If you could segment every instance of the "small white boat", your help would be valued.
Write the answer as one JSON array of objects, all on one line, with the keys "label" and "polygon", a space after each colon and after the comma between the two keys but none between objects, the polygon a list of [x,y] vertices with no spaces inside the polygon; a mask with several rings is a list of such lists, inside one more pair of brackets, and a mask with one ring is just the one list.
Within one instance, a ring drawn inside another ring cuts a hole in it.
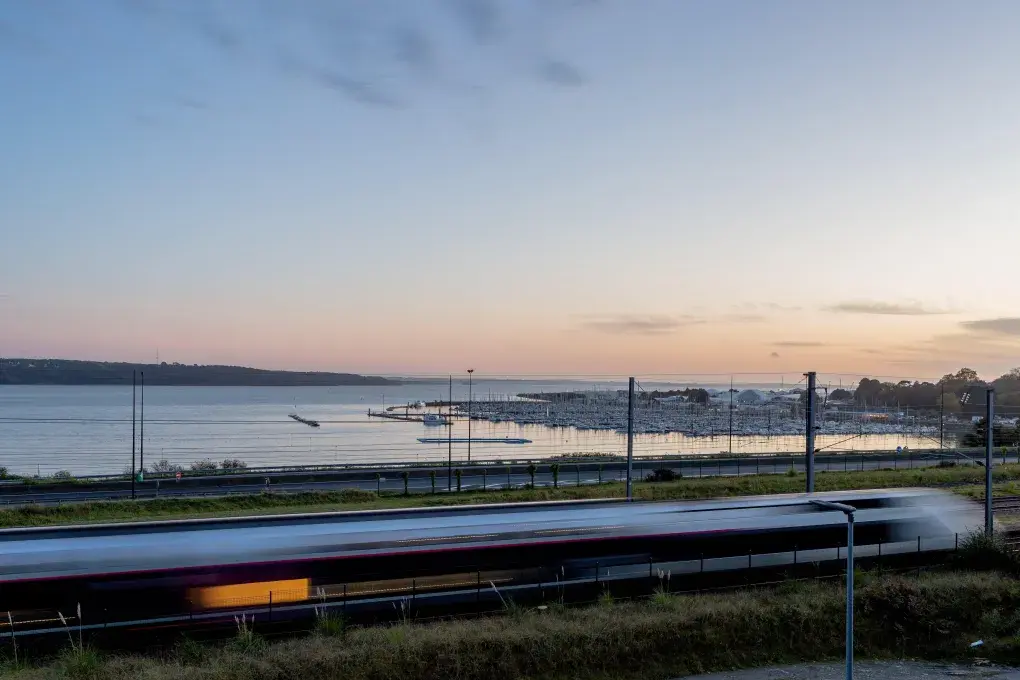
[{"label": "small white boat", "polygon": [[449,423],[448,419],[444,416],[440,414],[427,413],[423,415],[423,421],[426,426],[439,426],[448,425]]}]

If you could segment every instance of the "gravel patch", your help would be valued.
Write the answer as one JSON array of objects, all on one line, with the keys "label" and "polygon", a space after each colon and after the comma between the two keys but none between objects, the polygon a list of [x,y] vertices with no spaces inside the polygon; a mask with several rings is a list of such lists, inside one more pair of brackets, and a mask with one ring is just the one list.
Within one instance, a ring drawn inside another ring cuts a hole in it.
[{"label": "gravel patch", "polygon": [[[1020,680],[1020,669],[977,664],[968,665],[938,664],[919,662],[896,661],[892,662],[864,662],[854,663],[854,680],[949,680],[953,679],[976,680]],[[826,663],[737,671],[690,677],[685,680],[842,680],[846,676],[844,663]]]}]

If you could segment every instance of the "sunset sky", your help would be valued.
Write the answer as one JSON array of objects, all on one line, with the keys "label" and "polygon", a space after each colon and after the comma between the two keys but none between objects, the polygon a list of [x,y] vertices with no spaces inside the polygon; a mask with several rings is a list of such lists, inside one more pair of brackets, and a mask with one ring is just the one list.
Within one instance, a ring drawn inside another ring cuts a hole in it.
[{"label": "sunset sky", "polygon": [[822,371],[930,378],[964,365],[995,376],[1020,362],[1020,4],[1011,0],[703,1],[649,0],[0,0],[0,356],[155,360],[271,367],[425,374],[474,368],[486,374],[637,374]]}]

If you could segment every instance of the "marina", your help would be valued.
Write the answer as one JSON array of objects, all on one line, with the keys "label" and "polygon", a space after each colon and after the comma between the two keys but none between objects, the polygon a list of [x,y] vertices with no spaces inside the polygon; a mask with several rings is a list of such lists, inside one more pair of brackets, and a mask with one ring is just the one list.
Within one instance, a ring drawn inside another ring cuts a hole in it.
[{"label": "marina", "polygon": [[472,437],[461,437],[455,438],[449,437],[445,438],[441,437],[421,437],[416,440],[422,443],[436,444],[449,443],[470,443],[474,444],[479,443],[518,444],[530,444],[533,440],[522,438],[512,438],[508,437],[504,438]]},{"label": "marina", "polygon": [[[134,438],[139,449],[143,435],[146,467],[165,462],[187,469],[200,464],[242,461],[249,467],[323,465],[376,465],[446,461],[466,460],[469,436],[472,461],[545,460],[575,456],[620,456],[626,454],[626,398],[618,399],[615,388],[597,399],[585,396],[558,403],[554,398],[522,400],[516,394],[577,391],[579,383],[475,381],[475,394],[486,398],[472,401],[469,421],[467,384],[455,384],[452,398],[446,385],[410,385],[395,387],[278,388],[149,386],[146,390],[145,424]],[[0,386],[0,465],[13,474],[48,476],[65,470],[72,475],[119,474],[130,468],[132,445],[131,387],[19,386]],[[743,405],[734,415],[731,436],[725,405],[663,404],[645,398],[635,408],[634,456],[638,458],[729,452],[746,455],[804,450],[803,412]],[[939,446],[937,425],[911,415],[885,422],[859,415],[828,413],[818,422],[817,447],[829,451],[921,450]],[[424,422],[428,413],[444,418],[448,424],[437,428]],[[300,427],[288,413],[319,424]],[[529,441],[507,446],[507,440]],[[954,444],[947,433],[946,446]]]}]

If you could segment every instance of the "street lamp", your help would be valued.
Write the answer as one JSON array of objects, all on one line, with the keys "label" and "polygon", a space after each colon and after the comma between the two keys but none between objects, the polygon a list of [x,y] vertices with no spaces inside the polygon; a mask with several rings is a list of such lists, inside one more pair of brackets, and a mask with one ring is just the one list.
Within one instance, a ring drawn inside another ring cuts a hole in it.
[{"label": "street lamp", "polygon": [[472,375],[475,369],[469,369],[467,370],[469,377],[469,389],[468,412],[468,424],[467,447],[467,463],[471,462],[471,424],[472,416],[471,418],[472,398]]},{"label": "street lamp", "polygon": [[847,538],[846,595],[847,599],[846,612],[846,670],[845,674],[846,680],[852,680],[853,676],[853,619],[854,581],[854,515],[856,508],[845,504],[813,499],[808,501],[817,506],[832,510],[843,512],[847,519]]}]

